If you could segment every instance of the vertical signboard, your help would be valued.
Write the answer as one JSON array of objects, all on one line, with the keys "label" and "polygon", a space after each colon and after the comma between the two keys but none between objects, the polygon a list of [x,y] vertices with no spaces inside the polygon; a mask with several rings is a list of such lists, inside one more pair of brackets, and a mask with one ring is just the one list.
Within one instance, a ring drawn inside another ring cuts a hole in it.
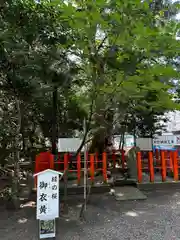
[{"label": "vertical signboard", "polygon": [[62,175],[62,173],[49,169],[46,170],[38,173],[33,176],[37,176],[37,200],[36,217],[39,221],[40,238],[44,238],[55,237],[55,219],[59,217],[59,175]]}]

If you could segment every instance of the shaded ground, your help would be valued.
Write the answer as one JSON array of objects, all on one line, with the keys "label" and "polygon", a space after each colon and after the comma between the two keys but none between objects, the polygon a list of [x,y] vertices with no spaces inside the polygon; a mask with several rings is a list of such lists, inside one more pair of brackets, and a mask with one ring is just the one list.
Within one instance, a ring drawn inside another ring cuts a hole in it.
[{"label": "shaded ground", "polygon": [[[92,196],[86,212],[86,222],[80,222],[78,219],[78,214],[80,210],[79,205],[82,201],[82,197],[69,199],[69,216],[59,218],[57,225],[57,239],[66,240],[86,240],[90,239],[105,240],[144,240],[148,239],[157,240],[176,240],[180,239],[180,192],[173,190],[166,191],[152,192],[147,193],[148,199],[144,201],[137,201],[119,202],[115,200],[113,196],[106,195],[96,196]],[[38,224],[35,218],[35,208],[30,207],[26,207],[17,212],[6,211],[1,206],[0,225],[0,237],[4,240],[34,240],[38,239]]]},{"label": "shaded ground", "polygon": [[[143,176],[142,181],[143,183],[147,183],[150,182],[150,174],[148,173],[144,173],[143,171]],[[154,175],[154,182],[162,182],[162,177],[160,172],[156,172]],[[170,177],[166,176],[166,182],[172,182],[173,181],[173,177]]]}]

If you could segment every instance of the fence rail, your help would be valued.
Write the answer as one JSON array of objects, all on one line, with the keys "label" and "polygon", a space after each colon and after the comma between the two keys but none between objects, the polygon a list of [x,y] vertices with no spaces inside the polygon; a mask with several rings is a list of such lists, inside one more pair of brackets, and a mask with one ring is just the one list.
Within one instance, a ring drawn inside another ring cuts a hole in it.
[{"label": "fence rail", "polygon": [[[160,181],[164,182],[168,180],[169,181],[179,181],[179,170],[180,166],[178,158],[178,151],[161,151],[163,150],[154,152],[148,151],[144,156],[144,152],[137,152],[136,161],[135,165],[137,169],[137,183],[149,182],[154,183],[152,182]],[[80,184],[83,177],[84,165],[84,156],[79,153],[76,157],[69,153],[59,154],[57,160],[54,160],[54,156],[50,153],[41,153],[36,157],[35,166],[35,173],[42,171],[48,168],[63,172],[67,169],[67,173],[74,173],[74,176],[76,176],[77,184]],[[101,179],[106,183],[108,179],[107,172],[112,170],[116,168],[116,164],[120,162],[119,166],[122,170],[126,170],[128,165],[129,169],[135,166],[131,166],[126,162],[127,158],[124,153],[124,151],[114,151],[111,155],[105,152],[100,155],[96,154],[98,153],[92,154],[86,153],[86,162],[88,170],[88,175],[91,182],[95,181],[97,172],[101,175]],[[171,178],[169,178],[169,173],[171,173]],[[144,176],[144,175],[146,175],[146,180]]]},{"label": "fence rail", "polygon": [[138,177],[137,178],[139,183],[143,183],[143,172],[145,172],[149,174],[149,181],[154,183],[155,179],[156,171],[159,171],[161,175],[161,181],[164,182],[167,180],[167,175],[169,171],[173,177],[174,182],[179,180],[179,168],[180,168],[178,160],[178,152],[176,151],[156,151],[154,155],[152,151],[150,151],[149,153],[148,151],[148,156],[145,160],[142,156],[142,153],[140,152],[137,153],[137,173]]},{"label": "fence rail", "polygon": [[[51,153],[47,152],[45,153],[40,153],[40,154],[36,156],[35,167],[35,173],[37,173],[44,170],[49,168],[52,169],[59,171],[65,171],[67,168],[69,173],[76,173],[77,179],[77,183],[80,184],[84,169],[84,156],[79,153],[76,158],[71,154],[70,153],[58,154],[58,159],[54,162],[54,157]],[[116,162],[121,162],[121,166],[124,170],[125,168],[125,158],[124,151],[118,151],[113,151],[112,155],[105,152],[103,152],[100,156],[98,153],[92,154],[86,153],[86,163],[91,181],[94,182],[95,178],[95,173],[97,172],[101,173],[103,182],[107,182],[107,172],[109,169],[109,163],[111,163],[111,169],[116,167]]]}]

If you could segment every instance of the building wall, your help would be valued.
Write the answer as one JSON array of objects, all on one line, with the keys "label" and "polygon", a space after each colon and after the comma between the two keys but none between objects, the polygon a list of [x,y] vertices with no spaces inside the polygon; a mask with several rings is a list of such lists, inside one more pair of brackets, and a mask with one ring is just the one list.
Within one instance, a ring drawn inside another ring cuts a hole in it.
[{"label": "building wall", "polygon": [[166,114],[167,117],[169,121],[167,123],[166,132],[169,132],[174,133],[180,131],[180,111],[173,111],[175,112],[170,112]]}]

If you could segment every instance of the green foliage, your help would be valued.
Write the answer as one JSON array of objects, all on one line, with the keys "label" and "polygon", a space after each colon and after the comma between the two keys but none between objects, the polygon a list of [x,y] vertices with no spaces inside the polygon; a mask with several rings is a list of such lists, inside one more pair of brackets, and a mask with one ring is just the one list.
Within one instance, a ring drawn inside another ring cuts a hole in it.
[{"label": "green foliage", "polygon": [[[94,135],[98,136],[96,129],[104,129],[102,136],[111,136],[114,127],[118,122],[119,130],[126,125],[126,130],[133,131],[140,135],[152,133],[156,130],[158,119],[166,112],[170,110],[179,109],[179,105],[172,99],[176,95],[177,81],[175,85],[174,79],[179,80],[178,62],[176,58],[180,55],[179,42],[176,37],[180,24],[171,17],[180,6],[161,1],[153,1],[150,5],[148,1],[107,1],[103,0],[91,1],[43,1],[37,3],[32,0],[23,1],[19,0],[9,1],[4,0],[0,12],[0,89],[7,98],[5,102],[6,108],[1,107],[0,132],[0,139],[2,151],[12,146],[14,132],[10,128],[17,110],[13,107],[15,95],[20,97],[22,121],[21,133],[22,137],[22,152],[28,153],[39,145],[44,149],[46,139],[50,140],[52,135],[53,115],[53,110],[56,106],[52,105],[52,93],[55,87],[58,89],[57,116],[58,136],[73,136],[82,132],[82,123],[84,118],[90,120],[90,128]],[[93,118],[89,117],[93,110]],[[3,147],[3,142],[8,144]]]}]

